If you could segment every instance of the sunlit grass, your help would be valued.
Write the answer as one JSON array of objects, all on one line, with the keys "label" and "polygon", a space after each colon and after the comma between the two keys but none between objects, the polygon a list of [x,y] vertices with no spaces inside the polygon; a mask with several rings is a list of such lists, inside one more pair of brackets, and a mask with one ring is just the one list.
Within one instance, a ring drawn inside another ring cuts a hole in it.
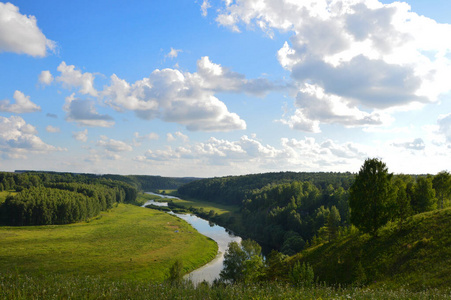
[{"label": "sunlit grass", "polygon": [[451,289],[441,290],[427,290],[415,293],[404,289],[390,290],[379,288],[373,289],[354,287],[343,288],[339,287],[314,286],[301,288],[297,288],[287,285],[275,283],[258,285],[259,284],[218,286],[211,287],[205,284],[201,284],[196,287],[189,283],[174,285],[168,283],[158,284],[150,282],[139,282],[127,280],[108,280],[104,278],[94,277],[50,275],[46,276],[29,276],[12,273],[0,273],[0,299],[157,299],[161,300],[170,299],[307,299],[449,299],[451,295]]},{"label": "sunlit grass", "polygon": [[176,259],[183,260],[185,271],[190,271],[206,263],[215,257],[217,250],[217,246],[215,242],[200,234],[187,223],[173,216],[160,212],[131,205],[120,204],[118,207],[103,213],[98,217],[90,222],[53,226],[5,227],[0,227],[0,271],[5,272],[16,272],[33,276],[41,274],[79,275],[100,276],[104,278],[116,279],[120,278],[160,282],[165,278],[167,271]]}]

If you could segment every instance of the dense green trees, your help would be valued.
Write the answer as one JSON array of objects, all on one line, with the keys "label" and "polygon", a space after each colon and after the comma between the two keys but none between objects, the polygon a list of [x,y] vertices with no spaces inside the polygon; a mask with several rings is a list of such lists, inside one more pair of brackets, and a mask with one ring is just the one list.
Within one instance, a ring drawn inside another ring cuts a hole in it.
[{"label": "dense green trees", "polygon": [[376,235],[378,229],[385,224],[391,219],[396,195],[391,183],[393,175],[389,173],[385,163],[377,159],[367,159],[364,163],[356,177],[354,182],[350,189],[350,195],[349,202],[351,210],[351,222],[362,231]]},{"label": "dense green trees", "polygon": [[249,283],[258,281],[264,274],[264,261],[261,252],[261,247],[255,241],[249,240],[245,240],[240,243],[234,242],[229,243],[228,249],[224,255],[224,267],[219,274],[222,281],[235,283],[240,282]]},{"label": "dense green trees", "polygon": [[444,207],[449,205],[449,199],[451,196],[451,176],[449,172],[443,171],[439,173],[438,173],[432,180],[433,187],[436,193],[436,195],[438,202],[438,208],[444,208]]},{"label": "dense green trees", "polygon": [[0,184],[7,187],[7,190],[16,190],[17,194],[7,196],[4,202],[0,204],[0,223],[8,225],[37,225],[66,224],[89,219],[98,215],[100,211],[104,211],[113,207],[115,203],[128,202],[134,202],[137,194],[136,188],[124,182],[116,181],[92,175],[79,175],[63,173],[0,173]]}]

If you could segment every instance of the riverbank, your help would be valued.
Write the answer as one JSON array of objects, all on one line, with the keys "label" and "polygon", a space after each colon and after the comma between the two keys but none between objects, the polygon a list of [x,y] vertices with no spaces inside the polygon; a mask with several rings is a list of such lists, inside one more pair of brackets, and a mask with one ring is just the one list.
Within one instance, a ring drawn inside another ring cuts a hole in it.
[{"label": "riverbank", "polygon": [[74,224],[51,226],[0,227],[0,258],[0,269],[4,273],[16,273],[28,276],[40,276],[50,274],[69,276],[100,276],[107,279],[118,279],[159,282],[163,281],[169,269],[177,259],[184,261],[184,272],[189,272],[209,262],[217,255],[217,245],[212,240],[200,234],[188,224],[175,217],[162,212],[141,208],[133,205],[119,204],[118,206],[102,214],[94,220]]},{"label": "riverbank", "polygon": [[149,200],[142,205],[145,207],[162,210],[174,215],[187,222],[191,225],[200,233],[210,238],[216,242],[218,246],[218,253],[214,259],[198,269],[195,270],[185,276],[185,279],[188,279],[195,284],[205,281],[211,283],[213,283],[215,279],[219,279],[219,274],[223,267],[224,255],[230,242],[241,242],[241,238],[233,234],[223,227],[215,224],[210,221],[201,218],[190,213],[178,213],[170,212],[170,208],[168,208],[168,201],[180,203],[181,202],[189,202],[173,196],[158,194],[150,192],[146,192]]}]

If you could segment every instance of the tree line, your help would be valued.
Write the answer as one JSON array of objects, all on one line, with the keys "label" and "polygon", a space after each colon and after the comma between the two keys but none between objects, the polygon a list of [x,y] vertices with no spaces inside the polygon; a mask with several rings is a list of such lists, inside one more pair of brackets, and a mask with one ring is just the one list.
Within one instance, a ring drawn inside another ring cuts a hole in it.
[{"label": "tree line", "polygon": [[133,203],[137,196],[137,189],[128,183],[102,178],[94,175],[81,175],[66,173],[11,173],[1,172],[0,177],[0,189],[16,192],[8,195],[0,205],[0,223],[13,226],[36,225],[66,224],[86,220],[96,216],[102,211],[110,209],[117,203]]},{"label": "tree line", "polygon": [[[352,224],[359,224],[358,218],[359,212],[363,212],[371,206],[367,196],[356,195],[355,186],[359,181],[360,175],[348,173],[302,173],[282,172],[207,179],[191,182],[178,189],[179,194],[183,197],[190,197],[207,201],[239,205],[239,218],[232,217],[227,219],[203,213],[210,219],[229,228],[239,234],[253,239],[270,249],[274,249],[288,255],[296,253],[309,245],[332,240],[345,231]],[[449,173],[444,171],[434,175],[392,175],[387,177],[390,203],[384,209],[375,207],[383,221],[396,220],[400,222],[411,215],[450,205],[451,182]],[[367,214],[363,213],[362,221],[374,222]],[[358,205],[351,207],[355,203],[351,199],[359,198]],[[388,197],[379,190],[380,197]],[[370,186],[365,186],[362,190],[368,190]],[[357,226],[365,231],[361,225]]]}]

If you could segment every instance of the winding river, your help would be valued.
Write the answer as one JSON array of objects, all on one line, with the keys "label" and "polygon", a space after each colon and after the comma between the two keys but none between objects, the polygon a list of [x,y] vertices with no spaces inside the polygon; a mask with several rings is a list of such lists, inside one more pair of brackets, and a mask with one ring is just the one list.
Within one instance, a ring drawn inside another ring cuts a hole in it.
[{"label": "winding river", "polygon": [[[189,223],[200,233],[214,240],[218,245],[218,254],[213,260],[200,268],[193,271],[185,276],[186,279],[189,279],[196,284],[205,280],[211,284],[215,279],[219,278],[219,274],[223,267],[224,254],[228,247],[228,244],[233,241],[241,242],[241,238],[230,233],[223,227],[217,225],[191,214],[181,214],[170,212],[173,214]],[[156,202],[152,200],[146,202],[143,206],[151,204],[159,206],[167,206],[167,203],[163,202]],[[176,197],[147,192],[147,194],[156,195],[164,198],[173,199],[179,199]]]}]

